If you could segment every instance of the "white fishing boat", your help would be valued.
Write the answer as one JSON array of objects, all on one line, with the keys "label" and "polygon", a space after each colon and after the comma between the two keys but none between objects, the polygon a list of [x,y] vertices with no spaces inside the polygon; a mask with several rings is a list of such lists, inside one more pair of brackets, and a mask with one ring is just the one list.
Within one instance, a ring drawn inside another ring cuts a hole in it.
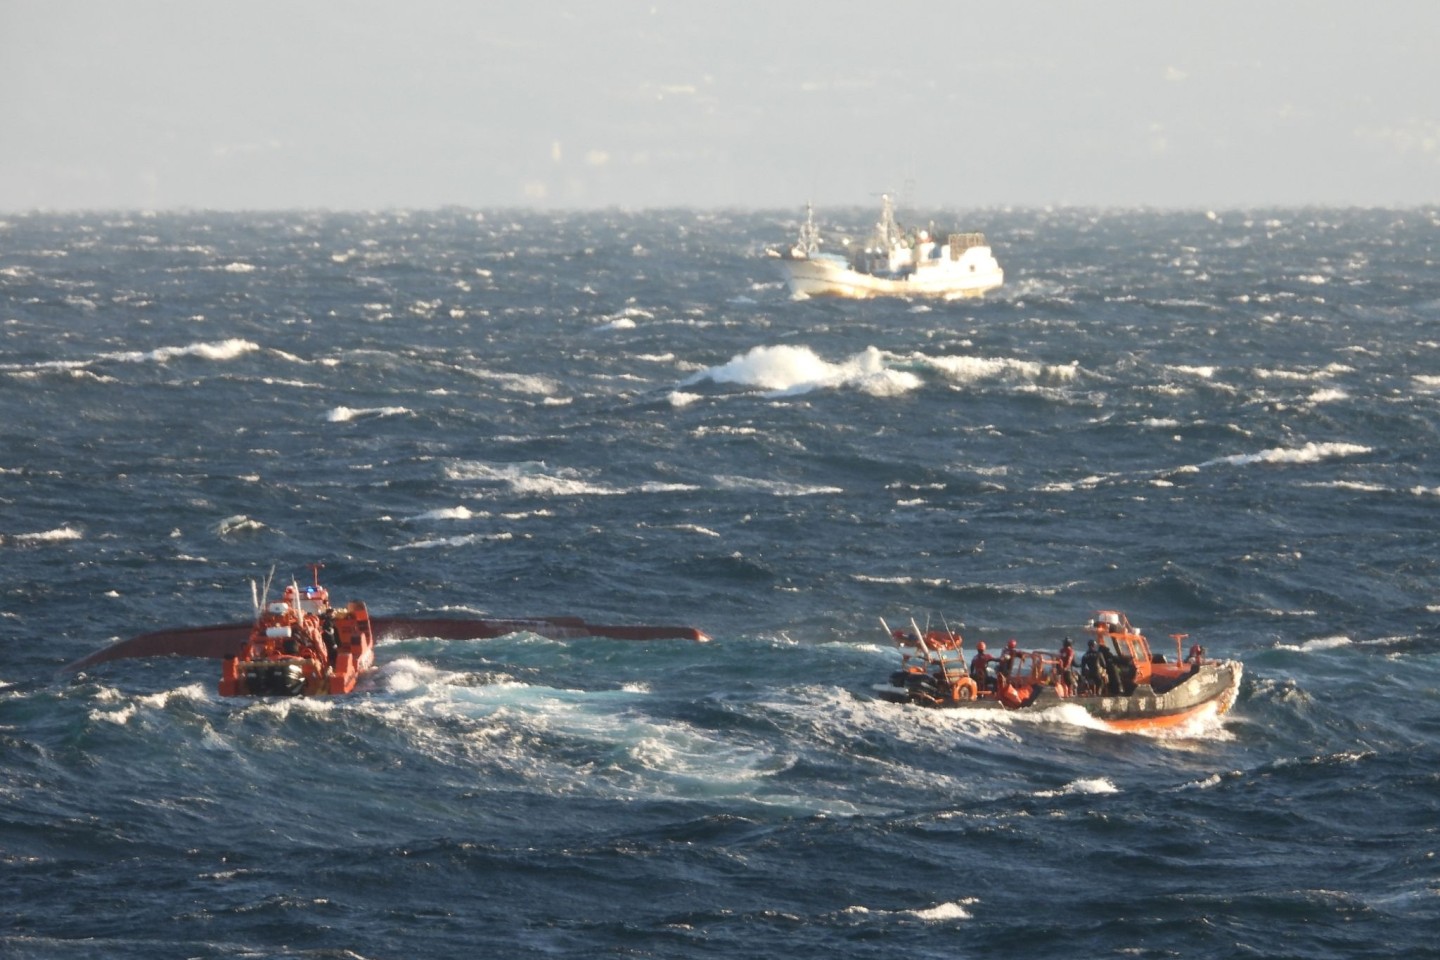
[{"label": "white fishing boat", "polygon": [[796,243],[787,250],[767,252],[779,262],[794,295],[866,298],[885,296],[941,298],[947,299],[977,297],[1002,285],[1005,276],[982,233],[950,233],[943,243],[928,230],[906,230],[897,223],[890,196],[884,195],[881,218],[868,240],[845,255],[821,251],[822,242],[810,205]]}]

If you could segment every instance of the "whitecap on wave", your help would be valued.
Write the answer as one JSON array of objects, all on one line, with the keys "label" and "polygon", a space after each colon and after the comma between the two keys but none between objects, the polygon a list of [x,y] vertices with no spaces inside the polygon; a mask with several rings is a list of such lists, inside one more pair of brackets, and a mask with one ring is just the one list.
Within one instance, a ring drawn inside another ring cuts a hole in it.
[{"label": "whitecap on wave", "polygon": [[1258,453],[1227,456],[1204,462],[1200,466],[1234,465],[1239,466],[1261,463],[1266,464],[1303,464],[1362,455],[1372,452],[1370,447],[1344,442],[1309,442],[1298,448],[1271,448]]},{"label": "whitecap on wave", "polygon": [[827,362],[807,347],[786,345],[756,347],[724,364],[706,369],[682,382],[681,386],[690,386],[706,380],[718,383],[758,387],[774,395],[797,395],[820,389],[853,388],[874,396],[896,396],[918,388],[923,384],[915,374],[890,368],[883,353],[873,346],[839,363]]},{"label": "whitecap on wave", "polygon": [[395,416],[413,413],[410,409],[400,406],[392,406],[373,408],[352,408],[344,406],[338,406],[327,412],[325,418],[328,422],[337,423],[348,422],[362,418]]},{"label": "whitecap on wave", "polygon": [[870,917],[895,917],[912,918],[931,923],[972,919],[972,914],[965,908],[979,902],[977,898],[965,898],[960,900],[936,904],[929,907],[899,910],[874,909],[858,905],[845,908],[842,913],[849,916]]},{"label": "whitecap on wave", "polygon": [[1115,783],[1106,777],[1095,777],[1075,780],[1058,789],[1037,791],[1034,796],[1045,798],[1074,795],[1094,795],[1115,794],[1121,792]]},{"label": "whitecap on wave", "polygon": [[1297,644],[1277,644],[1275,649],[1293,652],[1307,653],[1335,649],[1352,645],[1353,641],[1350,637],[1342,635],[1336,635],[1327,637],[1317,638]]},{"label": "whitecap on wave", "polygon": [[16,534],[0,535],[0,545],[8,542],[21,544],[56,543],[83,539],[83,533],[67,526],[63,526],[51,530]]}]

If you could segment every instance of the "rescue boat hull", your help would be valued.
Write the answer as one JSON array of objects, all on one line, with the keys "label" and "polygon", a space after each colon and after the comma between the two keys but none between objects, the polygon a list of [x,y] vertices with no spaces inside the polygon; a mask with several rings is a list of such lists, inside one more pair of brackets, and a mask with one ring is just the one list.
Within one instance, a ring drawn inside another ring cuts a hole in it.
[{"label": "rescue boat hull", "polygon": [[234,647],[224,657],[218,692],[223,696],[277,697],[343,695],[353,691],[361,675],[375,667],[375,637],[367,609],[362,602],[352,602],[342,609],[329,611],[328,637],[322,641],[326,649],[303,648],[292,654],[278,653],[256,656],[251,654],[251,644],[242,645],[237,654]]},{"label": "rescue boat hull", "polygon": [[940,709],[1040,713],[1064,704],[1075,704],[1110,729],[1118,731],[1156,731],[1176,727],[1208,713],[1218,717],[1228,712],[1237,698],[1244,667],[1237,661],[1221,661],[1207,664],[1166,691],[1157,693],[1149,684],[1138,685],[1129,696],[1061,696],[1053,686],[1041,686],[1025,694],[1021,703],[1011,706],[993,695],[959,700],[932,694],[933,687],[921,682],[876,684],[872,689],[877,698],[893,703],[914,705]]}]

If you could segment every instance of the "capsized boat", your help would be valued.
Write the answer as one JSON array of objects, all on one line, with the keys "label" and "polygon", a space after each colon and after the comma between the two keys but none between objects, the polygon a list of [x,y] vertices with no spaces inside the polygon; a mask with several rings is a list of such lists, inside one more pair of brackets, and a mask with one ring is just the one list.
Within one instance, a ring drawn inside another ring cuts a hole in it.
[{"label": "capsized boat", "polygon": [[360,675],[375,665],[375,638],[366,604],[355,600],[338,609],[331,606],[328,591],[319,583],[320,564],[312,564],[313,583],[302,590],[293,580],[278,601],[268,601],[269,581],[262,594],[256,589],[256,619],[243,646],[224,657],[219,692],[222,696],[310,696],[352,693]]},{"label": "capsized boat", "polygon": [[1003,285],[1004,274],[982,233],[950,233],[942,243],[929,229],[907,230],[896,221],[892,201],[887,194],[882,199],[882,215],[867,241],[845,255],[821,251],[822,242],[810,205],[796,243],[783,250],[766,251],[777,260],[793,295],[868,298],[882,296],[942,298],[974,298]]},{"label": "capsized boat", "polygon": [[[525,632],[560,640],[595,638],[643,641],[678,639],[705,643],[711,638],[697,627],[682,625],[620,624],[595,624],[574,616],[502,618],[471,618],[432,616],[371,616],[362,604],[349,604],[342,610],[333,611],[338,636],[342,627],[359,629],[363,623],[371,650],[375,641],[426,638],[450,640],[488,639]],[[182,656],[221,659],[236,657],[237,676],[244,662],[238,655],[255,647],[255,634],[262,616],[258,598],[256,621],[161,629],[122,640],[66,665],[65,671],[75,673],[113,660],[165,656]],[[276,622],[265,628],[290,626],[294,634],[295,624]],[[284,636],[260,639],[273,640],[283,648]],[[265,660],[269,657],[262,655],[252,659]],[[337,661],[330,658],[331,670]],[[269,652],[268,645],[259,649]]]},{"label": "capsized boat", "polygon": [[1058,652],[1023,650],[1012,639],[997,657],[977,642],[975,655],[967,666],[962,635],[950,628],[922,630],[912,620],[910,628],[891,630],[882,618],[881,625],[903,652],[901,669],[892,673],[888,683],[873,686],[874,693],[885,701],[929,707],[1039,712],[1064,703],[1078,705],[1111,729],[1124,731],[1168,729],[1209,712],[1219,717],[1235,703],[1244,667],[1239,661],[1210,659],[1201,645],[1192,645],[1183,659],[1180,652],[1184,634],[1175,634],[1176,658],[1152,651],[1147,639],[1120,611],[1100,610],[1085,625],[1091,636],[1086,653],[1077,661],[1068,637]]}]

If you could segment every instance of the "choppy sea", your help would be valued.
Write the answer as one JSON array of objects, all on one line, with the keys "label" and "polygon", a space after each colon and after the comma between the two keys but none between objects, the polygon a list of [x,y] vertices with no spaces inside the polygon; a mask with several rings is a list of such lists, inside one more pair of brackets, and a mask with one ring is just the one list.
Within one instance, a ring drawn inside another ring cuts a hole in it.
[{"label": "choppy sea", "polygon": [[[0,956],[22,958],[842,957],[1414,957],[1440,954],[1440,554],[1440,210],[934,211],[938,224],[987,232],[1008,282],[982,302],[792,300],[762,251],[793,236],[795,211],[36,214],[0,216]],[[1164,651],[1175,633],[1246,665],[1234,711],[1166,737],[1108,733],[1063,709],[1028,718],[937,713],[875,701],[867,692],[899,663],[878,622],[945,622],[976,638],[1054,647],[1100,607],[1121,609]],[[336,600],[363,599],[378,615],[581,616],[597,622],[695,624],[712,643],[542,639],[382,641],[377,671],[343,699],[236,701],[217,697],[218,663],[180,658],[115,661],[74,676],[65,665],[118,639],[162,627],[244,620],[253,577],[304,577],[315,560]],[[826,233],[862,235],[873,210],[827,211]]]}]

